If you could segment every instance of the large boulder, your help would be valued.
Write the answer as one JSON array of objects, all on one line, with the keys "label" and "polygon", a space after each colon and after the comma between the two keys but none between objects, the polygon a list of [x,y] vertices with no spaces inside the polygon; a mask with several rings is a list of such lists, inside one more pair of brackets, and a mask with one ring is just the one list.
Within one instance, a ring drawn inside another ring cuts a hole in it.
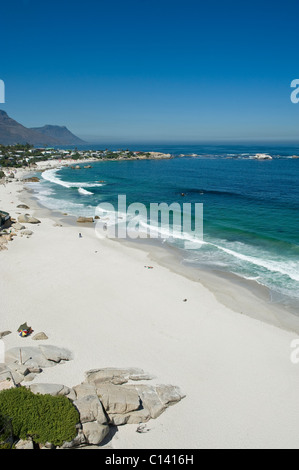
[{"label": "large boulder", "polygon": [[23,214],[18,217],[18,222],[20,223],[24,223],[37,224],[42,223],[37,218],[33,217],[28,214]]},{"label": "large boulder", "polygon": [[38,341],[39,340],[47,340],[48,338],[48,336],[43,332],[38,332],[40,333],[36,333],[32,338],[32,340]]},{"label": "large boulder", "polygon": [[119,426],[127,424],[137,424],[144,423],[150,420],[151,416],[148,410],[144,409],[140,409],[140,410],[133,411],[128,413],[118,414],[111,413],[109,414],[110,424],[117,426]]},{"label": "large boulder", "polygon": [[31,182],[35,183],[40,181],[41,180],[37,177],[28,177],[30,178],[26,178],[21,181],[27,183],[29,182],[30,184]]},{"label": "large boulder", "polygon": [[0,374],[0,391],[5,390],[16,387],[16,383],[15,382],[12,374],[10,370],[8,369],[4,370],[3,369],[1,373]]},{"label": "large boulder", "polygon": [[111,413],[116,414],[121,414],[131,412],[139,409],[141,404],[139,396],[135,388],[126,388],[123,386],[105,383],[95,383],[97,394],[101,401],[108,415]]},{"label": "large boulder", "polygon": [[68,350],[67,349],[54,346],[50,345],[39,345],[39,348],[43,355],[50,361],[56,362],[57,363],[61,361],[62,360],[68,361],[72,359],[72,353]]},{"label": "large boulder", "polygon": [[22,364],[27,367],[34,368],[40,368],[51,367],[63,360],[68,361],[72,359],[72,353],[68,350],[64,348],[60,348],[55,346],[45,345],[39,345],[39,347],[32,347],[28,346],[22,347],[16,347],[11,349],[6,352],[5,357],[5,363],[8,364],[13,363]]},{"label": "large boulder", "polygon": [[[135,368],[105,368],[89,370],[85,373],[86,381],[80,387],[86,387],[86,393],[88,390],[88,386],[94,387],[99,398],[103,405],[106,412],[109,417],[109,422],[114,425],[133,424],[138,424],[158,417],[171,405],[180,401],[184,396],[178,387],[170,385],[151,385],[127,382],[133,382],[152,379],[152,377],[141,369]],[[82,397],[82,389],[78,389]]]},{"label": "large boulder", "polygon": [[21,230],[25,230],[26,227],[23,225],[17,222],[15,223],[13,223],[12,226],[13,229],[18,231]]},{"label": "large boulder", "polygon": [[6,336],[12,333],[10,330],[6,330],[1,332],[0,333],[0,339],[1,339]]},{"label": "large boulder", "polygon": [[82,429],[79,429],[77,436],[71,441],[65,442],[63,443],[61,447],[58,448],[62,449],[71,449],[75,447],[79,447],[83,445],[87,444],[87,441]]},{"label": "large boulder", "polygon": [[90,383],[94,382],[101,383],[112,383],[116,385],[120,385],[126,383],[130,380],[136,381],[145,380],[151,380],[153,377],[145,373],[142,369],[134,368],[103,368],[101,369],[95,369],[85,372],[86,380]]},{"label": "large boulder", "polygon": [[30,390],[35,394],[48,394],[54,396],[67,395],[70,393],[70,389],[67,387],[61,384],[60,384],[38,383],[37,384],[33,384],[29,386]]},{"label": "large boulder", "polygon": [[26,229],[25,230],[21,230],[21,236],[25,236],[30,237],[32,234],[33,236],[33,231]]},{"label": "large boulder", "polygon": [[15,449],[19,450],[23,450],[34,449],[34,445],[32,440],[31,438],[26,440],[20,439],[15,445]]},{"label": "large boulder", "polygon": [[5,361],[7,364],[12,363],[16,363],[23,364],[27,366],[44,368],[47,367],[51,367],[55,365],[54,361],[49,361],[42,353],[38,348],[32,347],[25,347],[27,346],[19,348],[18,346],[7,351],[5,355]]},{"label": "large boulder", "polygon": [[75,400],[73,403],[78,410],[80,417],[80,422],[83,423],[89,422],[96,421],[100,424],[107,424],[107,418],[101,402],[97,396],[98,395],[87,395]]},{"label": "large boulder", "polygon": [[91,384],[84,382],[80,384],[73,387],[74,393],[75,391],[76,397],[77,399],[81,398],[85,396],[92,395],[96,395],[96,390],[94,384]]},{"label": "large boulder", "polygon": [[82,429],[83,433],[86,438],[88,444],[93,445],[99,445],[109,433],[109,426],[101,424],[95,421],[91,422],[88,422],[83,424]]},{"label": "large boulder", "polygon": [[93,223],[94,221],[93,217],[86,217],[80,216],[79,218],[78,216],[77,223]]},{"label": "large boulder", "polygon": [[167,407],[180,401],[184,396],[178,387],[170,385],[163,385],[151,386],[139,384],[134,387],[139,395],[143,408],[148,410],[151,418],[155,419],[159,416],[165,411]]},{"label": "large boulder", "polygon": [[145,384],[135,384],[133,385],[123,385],[119,387],[122,390],[123,396],[127,396],[128,391],[133,391],[138,395],[140,403],[140,407],[137,409],[125,412],[121,411],[119,407],[110,408],[106,410],[109,416],[110,423],[117,426],[127,424],[135,424],[144,423],[151,419],[155,419],[161,415],[168,407],[180,401],[184,396],[180,391],[178,387],[170,385],[165,385],[149,386]]}]

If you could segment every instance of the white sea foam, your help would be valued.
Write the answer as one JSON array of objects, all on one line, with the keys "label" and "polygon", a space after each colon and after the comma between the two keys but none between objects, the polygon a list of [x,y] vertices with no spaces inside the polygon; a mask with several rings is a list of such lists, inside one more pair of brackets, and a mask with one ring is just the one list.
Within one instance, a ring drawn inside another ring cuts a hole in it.
[{"label": "white sea foam", "polygon": [[56,193],[50,188],[45,188],[42,183],[35,183],[27,186],[31,187],[34,192],[35,197],[38,199],[41,204],[49,209],[58,211],[69,214],[75,216],[79,214],[85,216],[92,216],[95,211],[95,207],[90,205],[86,206],[85,204],[77,203],[52,197]]},{"label": "white sea foam", "polygon": [[55,168],[57,169],[46,170],[46,171],[42,173],[42,178],[45,180],[50,182],[50,183],[59,185],[69,189],[72,188],[85,188],[100,187],[104,185],[100,183],[74,182],[68,182],[61,179],[57,176],[57,172],[61,169],[59,168]]},{"label": "white sea foam", "polygon": [[189,248],[193,243],[195,248],[200,248],[202,240],[193,236],[193,235],[182,231],[179,226],[178,228],[168,226],[154,225],[143,219],[137,217],[133,214],[123,213],[117,211],[103,210],[98,206],[96,211],[96,215],[99,215],[107,227],[111,227],[115,225],[121,224],[125,221],[128,225],[127,235],[135,238],[134,233],[141,238],[149,235],[153,238],[162,239],[164,243],[166,241],[173,241],[178,240],[190,243]]},{"label": "white sea foam", "polygon": [[78,193],[82,195],[92,195],[95,194],[91,192],[82,188],[81,186],[78,190]]},{"label": "white sea foam", "polygon": [[[155,226],[148,223],[148,221],[139,219],[139,230],[156,237],[162,239],[172,242],[181,241],[194,243],[199,248],[203,246],[215,248],[228,256],[240,261],[240,268],[250,265],[256,268],[253,276],[248,275],[248,279],[263,281],[264,275],[258,276],[256,269],[262,269],[267,278],[266,272],[289,277],[293,281],[299,282],[299,263],[294,261],[289,261],[270,258],[270,254],[265,253],[244,254],[244,251],[248,251],[248,247],[244,246],[240,243],[236,244],[237,250],[232,249],[226,246],[226,240],[222,240],[223,244],[214,243],[209,241],[203,241],[194,237],[192,233],[183,233],[180,228],[176,229],[171,227]],[[78,192],[83,195],[91,195],[92,193],[83,188],[90,188],[96,186],[103,186],[99,183],[87,183],[67,182],[60,179],[57,175],[58,169],[46,170],[42,175],[44,180],[68,188],[78,188]],[[51,208],[57,208],[63,205],[66,212],[74,212],[79,209],[81,213],[84,206],[87,207],[82,204],[69,203],[57,200],[53,198],[49,198],[50,194],[41,192],[39,199],[45,198],[45,205]],[[117,213],[112,212],[107,214],[107,225],[112,226],[122,221],[117,218]],[[118,214],[120,216],[124,218],[128,214]],[[127,216],[127,222],[132,218]],[[241,276],[246,277],[245,271]],[[86,212],[90,213],[90,207]],[[253,269],[249,268],[250,272]]]},{"label": "white sea foam", "polygon": [[215,244],[210,242],[203,242],[203,244],[212,246],[238,259],[243,261],[265,269],[271,272],[275,272],[284,275],[288,276],[289,278],[298,282],[299,280],[299,264],[291,261],[287,262],[278,261],[266,259],[258,258],[254,256],[249,256]]}]

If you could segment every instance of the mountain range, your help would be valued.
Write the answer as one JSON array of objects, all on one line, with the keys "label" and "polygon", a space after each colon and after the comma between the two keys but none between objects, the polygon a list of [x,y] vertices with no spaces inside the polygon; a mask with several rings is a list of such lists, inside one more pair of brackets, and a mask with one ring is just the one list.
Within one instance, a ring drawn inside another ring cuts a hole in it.
[{"label": "mountain range", "polygon": [[84,141],[72,133],[64,126],[50,125],[46,125],[42,127],[28,128],[19,123],[7,115],[6,111],[0,110],[0,144],[5,145],[24,144],[28,143],[35,146],[54,146],[77,145],[84,144]]}]

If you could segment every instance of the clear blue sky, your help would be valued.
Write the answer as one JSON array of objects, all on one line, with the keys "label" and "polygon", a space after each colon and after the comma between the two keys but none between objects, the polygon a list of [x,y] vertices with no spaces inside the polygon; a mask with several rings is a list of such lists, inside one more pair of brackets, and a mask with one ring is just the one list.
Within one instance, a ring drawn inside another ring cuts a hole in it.
[{"label": "clear blue sky", "polygon": [[75,134],[92,141],[183,141],[299,139],[299,104],[295,105],[290,102],[291,81],[299,77],[299,0],[242,0],[87,0],[83,1],[51,0],[11,0],[0,4],[1,29],[0,78],[6,83],[6,103],[0,105],[9,115],[28,127],[49,124],[67,125]]}]

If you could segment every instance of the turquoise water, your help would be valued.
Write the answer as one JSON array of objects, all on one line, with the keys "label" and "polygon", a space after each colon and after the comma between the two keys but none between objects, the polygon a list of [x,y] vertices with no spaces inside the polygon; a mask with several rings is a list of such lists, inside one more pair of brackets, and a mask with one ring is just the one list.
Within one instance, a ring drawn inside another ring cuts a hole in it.
[{"label": "turquoise water", "polygon": [[[262,162],[247,158],[251,150],[246,152],[244,148],[225,153],[225,148],[218,148],[218,153],[210,149],[199,158],[186,157],[163,160],[104,162],[93,163],[91,169],[73,170],[69,168],[44,171],[41,183],[33,187],[41,203],[50,208],[76,215],[95,215],[96,206],[105,202],[112,203],[117,209],[118,195],[126,195],[128,205],[135,202],[141,202],[148,207],[152,203],[202,203],[204,212],[204,243],[192,249],[186,249],[184,242],[184,235],[175,228],[172,238],[166,237],[162,226],[160,232],[161,240],[179,248],[186,262],[201,267],[234,273],[244,278],[251,279],[271,289],[275,302],[284,298],[299,300],[299,160],[286,157],[295,153],[293,148],[278,149],[276,153],[285,157]],[[240,159],[229,159],[224,157],[243,154]],[[177,153],[183,153],[181,148],[177,149]],[[255,150],[263,152],[262,148]],[[148,221],[144,220],[145,227]]]}]

